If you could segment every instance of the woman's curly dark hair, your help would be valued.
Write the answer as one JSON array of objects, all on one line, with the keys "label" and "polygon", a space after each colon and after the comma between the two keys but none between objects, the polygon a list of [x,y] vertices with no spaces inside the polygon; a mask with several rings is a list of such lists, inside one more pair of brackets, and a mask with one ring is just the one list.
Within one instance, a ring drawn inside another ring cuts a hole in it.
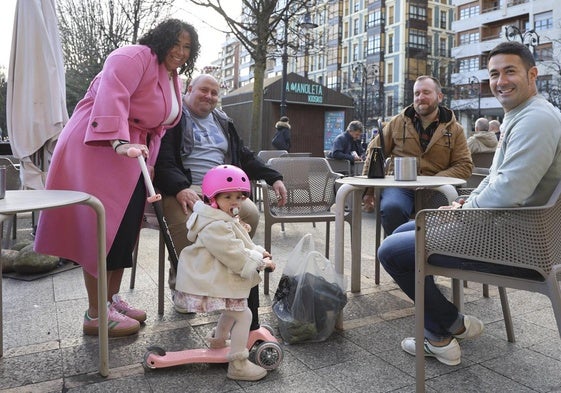
[{"label": "woman's curly dark hair", "polygon": [[149,46],[157,56],[159,63],[163,62],[168,52],[177,42],[182,31],[189,33],[191,40],[191,49],[189,58],[186,63],[182,65],[178,73],[183,74],[190,78],[200,51],[200,45],[198,35],[195,28],[191,25],[178,19],[167,19],[143,35],[139,40],[139,44]]}]

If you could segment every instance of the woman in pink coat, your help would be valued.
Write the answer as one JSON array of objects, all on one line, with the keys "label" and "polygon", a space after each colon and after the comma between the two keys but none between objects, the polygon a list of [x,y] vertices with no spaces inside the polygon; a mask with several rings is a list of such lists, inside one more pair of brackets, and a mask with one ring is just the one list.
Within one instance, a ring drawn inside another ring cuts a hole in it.
[{"label": "woman in pink coat", "polygon": [[[181,98],[178,74],[191,75],[200,47],[196,30],[190,25],[176,19],[170,19],[161,23],[142,37],[137,44],[117,49],[108,56],[102,70],[91,83],[85,96],[77,105],[71,118],[58,139],[46,181],[46,189],[78,190],[94,195],[103,203],[106,215],[107,269],[109,336],[121,336],[137,333],[147,313],[131,306],[118,296],[124,268],[132,266],[132,252],[138,236],[146,200],[146,192],[138,159],[127,157],[127,150],[132,147],[140,149],[149,166],[153,166],[159,150],[160,140],[166,129],[175,125],[181,116]],[[83,329],[85,334],[98,335],[96,217],[89,207],[71,206],[63,208],[45,211],[40,216],[34,249],[40,253],[54,255],[75,261],[82,266],[89,303],[89,307],[85,314]]]}]

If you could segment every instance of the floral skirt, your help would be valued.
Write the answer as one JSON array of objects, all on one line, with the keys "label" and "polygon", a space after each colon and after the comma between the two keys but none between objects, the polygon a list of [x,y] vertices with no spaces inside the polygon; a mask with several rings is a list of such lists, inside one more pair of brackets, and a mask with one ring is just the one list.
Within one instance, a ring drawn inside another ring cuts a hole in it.
[{"label": "floral skirt", "polygon": [[220,298],[190,294],[180,291],[176,291],[173,297],[174,304],[188,312],[199,313],[205,313],[215,311],[229,310],[232,311],[244,311],[247,307],[247,299]]}]

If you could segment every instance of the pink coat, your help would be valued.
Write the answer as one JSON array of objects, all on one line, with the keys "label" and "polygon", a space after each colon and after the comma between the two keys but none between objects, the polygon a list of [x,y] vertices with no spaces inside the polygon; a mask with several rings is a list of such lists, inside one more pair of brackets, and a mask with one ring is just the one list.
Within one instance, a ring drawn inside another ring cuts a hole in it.
[{"label": "pink coat", "polygon": [[[153,165],[158,153],[161,139],[166,129],[176,124],[180,117],[181,111],[171,125],[161,126],[170,113],[173,97],[170,92],[168,72],[164,64],[158,64],[157,58],[147,46],[131,45],[116,50],[108,56],[103,69],[92,82],[85,96],[78,104],[70,120],[61,133],[56,146],[48,173],[46,184],[46,189],[78,190],[94,195],[104,204],[106,218],[106,245],[109,252],[119,226],[141,173],[137,159],[117,155],[110,144],[111,140],[119,139],[145,144],[149,135],[150,155],[148,164]],[[97,276],[96,215],[90,207],[78,205],[41,212],[34,246],[37,252],[67,258],[77,262],[91,275]],[[181,98],[177,76],[174,81],[178,107],[181,108]]]}]

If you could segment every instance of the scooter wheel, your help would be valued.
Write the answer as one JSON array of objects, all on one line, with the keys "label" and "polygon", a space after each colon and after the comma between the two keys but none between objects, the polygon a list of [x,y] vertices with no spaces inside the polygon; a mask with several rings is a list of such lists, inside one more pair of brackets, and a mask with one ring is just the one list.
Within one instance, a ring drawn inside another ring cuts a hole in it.
[{"label": "scooter wheel", "polygon": [[150,369],[154,369],[156,368],[154,364],[150,359],[151,354],[152,355],[163,356],[167,353],[166,352],[163,348],[155,346],[150,346],[147,350],[144,355],[143,359],[143,363],[142,363],[144,367]]},{"label": "scooter wheel", "polygon": [[284,355],[282,347],[278,343],[274,342],[264,342],[259,344],[253,353],[252,353],[254,361],[256,364],[268,370],[272,370],[277,368],[283,360]]},{"label": "scooter wheel", "polygon": [[272,335],[274,335],[274,332],[272,327],[268,325],[264,324],[261,324],[260,326],[268,331]]}]

